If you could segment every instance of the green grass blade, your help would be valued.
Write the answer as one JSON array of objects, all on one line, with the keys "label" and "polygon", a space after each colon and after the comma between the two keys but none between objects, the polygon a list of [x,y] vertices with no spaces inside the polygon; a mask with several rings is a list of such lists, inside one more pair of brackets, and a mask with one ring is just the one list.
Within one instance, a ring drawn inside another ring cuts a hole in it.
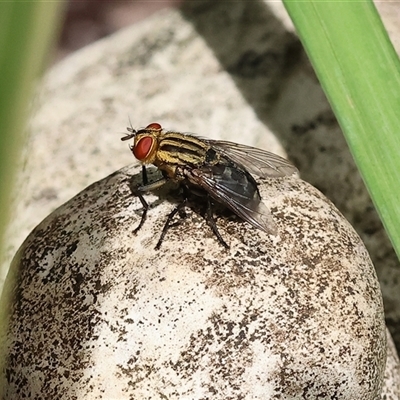
[{"label": "green grass blade", "polygon": [[[3,253],[3,238],[5,227],[7,223],[11,188],[18,158],[18,150],[21,146],[26,119],[35,81],[44,67],[44,60],[57,27],[62,2],[10,2],[0,2],[0,257]],[[4,276],[6,271],[2,271],[0,276]]]},{"label": "green grass blade", "polygon": [[332,106],[354,158],[398,256],[400,255],[400,63],[373,3],[369,1],[346,2],[334,1],[296,1],[284,0],[285,5],[294,23],[323,88]]},{"label": "green grass blade", "polygon": [[[43,68],[43,61],[55,32],[59,14],[61,2],[11,2],[0,2],[0,260],[3,256],[4,248],[4,234],[9,212],[10,194],[18,158],[18,149],[22,147],[22,139],[35,82]],[[0,278],[0,337],[3,337],[7,324],[12,285],[2,288],[2,283]],[[3,353],[5,349],[0,346],[0,370],[2,370],[5,357]],[[1,380],[5,377],[0,375],[0,398],[2,398],[2,390],[5,385]],[[6,271],[1,271],[0,277],[4,277]]]}]

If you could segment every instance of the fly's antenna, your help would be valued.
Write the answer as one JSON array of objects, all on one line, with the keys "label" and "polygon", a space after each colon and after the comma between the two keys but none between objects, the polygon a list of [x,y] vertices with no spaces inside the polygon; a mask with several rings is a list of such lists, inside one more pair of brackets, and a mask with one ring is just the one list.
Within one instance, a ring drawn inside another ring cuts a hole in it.
[{"label": "fly's antenna", "polygon": [[129,139],[134,138],[137,132],[133,127],[131,121],[129,117],[130,128],[129,126],[127,129],[127,131],[131,133],[125,133],[125,136],[121,138],[121,141],[131,140]]}]

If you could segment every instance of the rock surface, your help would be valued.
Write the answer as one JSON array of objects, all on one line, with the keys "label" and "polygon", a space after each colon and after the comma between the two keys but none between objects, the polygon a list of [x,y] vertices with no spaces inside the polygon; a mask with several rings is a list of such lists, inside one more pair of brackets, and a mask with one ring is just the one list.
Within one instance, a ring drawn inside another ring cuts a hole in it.
[{"label": "rock surface", "polygon": [[141,202],[131,195],[128,186],[129,177],[133,172],[135,184],[140,180],[139,167],[124,169],[89,187],[46,218],[32,233],[21,248],[13,266],[17,279],[7,343],[9,347],[6,369],[7,383],[3,383],[7,399],[28,398],[98,399],[206,399],[376,399],[380,396],[386,361],[386,337],[383,308],[378,280],[367,252],[358,235],[332,204],[312,186],[295,177],[265,180],[261,187],[261,194],[278,227],[278,236],[271,236],[231,217],[219,217],[217,224],[231,248],[227,251],[218,243],[204,220],[189,210],[188,215],[169,230],[160,250],[154,248],[167,214],[179,195],[169,187],[146,197],[152,206],[142,231],[137,236],[131,233],[140,220]]}]

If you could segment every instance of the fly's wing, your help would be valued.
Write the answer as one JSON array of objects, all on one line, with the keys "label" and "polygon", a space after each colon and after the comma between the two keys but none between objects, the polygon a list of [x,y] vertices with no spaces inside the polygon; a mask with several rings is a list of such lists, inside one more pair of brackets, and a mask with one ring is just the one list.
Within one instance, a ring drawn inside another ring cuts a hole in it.
[{"label": "fly's wing", "polygon": [[205,166],[193,170],[185,177],[193,184],[202,188],[213,198],[218,202],[229,208],[242,219],[257,228],[271,234],[276,234],[277,229],[270,212],[261,200],[256,183],[252,177],[246,172],[238,169],[231,165],[218,165],[214,166]]},{"label": "fly's wing", "polygon": [[211,147],[235,163],[238,164],[249,172],[261,177],[280,177],[292,175],[298,171],[290,162],[279,156],[264,150],[248,146],[227,141],[207,140]]}]

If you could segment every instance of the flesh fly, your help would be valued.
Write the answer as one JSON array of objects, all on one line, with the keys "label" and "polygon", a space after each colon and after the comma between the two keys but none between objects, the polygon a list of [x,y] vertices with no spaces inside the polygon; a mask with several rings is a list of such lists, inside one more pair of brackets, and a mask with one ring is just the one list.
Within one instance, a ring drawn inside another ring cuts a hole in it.
[{"label": "flesh fly", "polygon": [[[201,138],[193,135],[164,130],[159,123],[152,123],[145,128],[137,130],[128,128],[129,133],[120,140],[134,139],[133,144],[130,148],[133,154],[142,164],[142,176],[143,184],[131,189],[133,193],[138,196],[143,206],[143,212],[141,220],[134,233],[140,229],[145,221],[149,206],[141,193],[157,189],[169,181],[177,182],[183,190],[184,199],[168,216],[156,248],[159,248],[176,213],[182,214],[188,202],[188,198],[193,195],[202,197],[206,199],[206,209],[205,218],[219,241],[224,247],[229,248],[219,232],[213,214],[213,207],[216,202],[228,208],[243,220],[250,224],[254,227],[271,234],[276,234],[276,226],[268,209],[262,201],[257,183],[252,174],[262,177],[269,177],[276,178],[294,174],[298,170],[286,160],[272,153],[259,149],[226,141],[213,140]],[[147,164],[153,164],[161,171],[162,177],[152,183],[148,183],[146,168]]]}]

